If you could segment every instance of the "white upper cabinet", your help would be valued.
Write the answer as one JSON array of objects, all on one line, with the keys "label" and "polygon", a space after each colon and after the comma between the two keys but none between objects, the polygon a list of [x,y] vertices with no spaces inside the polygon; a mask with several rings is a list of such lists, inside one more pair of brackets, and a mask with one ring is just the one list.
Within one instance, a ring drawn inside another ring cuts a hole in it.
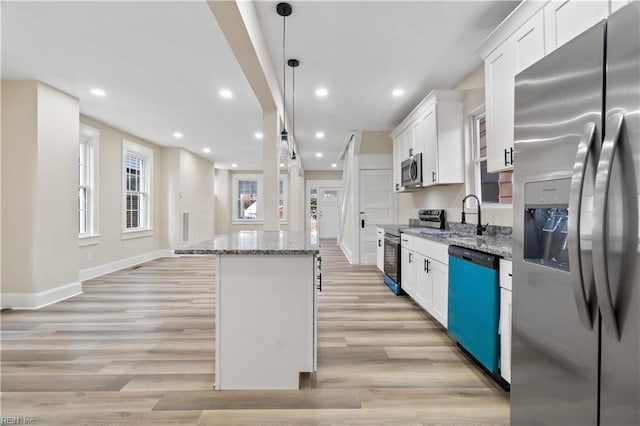
[{"label": "white upper cabinet", "polygon": [[403,190],[401,179],[401,170],[400,166],[401,162],[401,150],[402,148],[401,143],[401,139],[402,138],[398,137],[393,140],[393,187],[395,192],[399,192]]},{"label": "white upper cabinet", "polygon": [[625,5],[627,0],[597,0],[593,1],[575,0],[556,0],[552,1],[523,1],[491,34],[480,46],[479,51],[485,62],[485,84],[487,135],[487,168],[489,172],[499,172],[513,169],[513,143],[515,76],[557,48],[608,16],[610,10],[616,10]]},{"label": "white upper cabinet", "polygon": [[545,35],[547,47],[547,54],[564,44],[609,15],[609,1],[603,1],[565,0],[563,1],[551,1],[545,5],[544,10],[545,18]]},{"label": "white upper cabinet", "polygon": [[413,149],[413,154],[422,154],[422,169],[423,187],[440,184],[464,183],[463,118],[463,92],[452,90],[437,90],[432,92],[390,133],[393,139],[407,140],[406,145],[401,142],[400,159],[394,162],[394,177],[397,173],[395,170],[401,168],[401,162],[409,157],[409,148]]},{"label": "white upper cabinet", "polygon": [[513,145],[514,105],[514,62],[509,43],[505,43],[497,48],[485,61],[485,78],[487,157],[487,168],[489,172],[495,172],[512,169],[510,156]]},{"label": "white upper cabinet", "polygon": [[529,20],[518,29],[511,38],[511,42],[514,52],[514,58],[515,74],[517,74],[545,56],[545,42],[544,19],[544,15],[541,9]]},{"label": "white upper cabinet", "polygon": [[487,132],[487,167],[489,172],[498,172],[513,169],[514,87],[515,83],[514,78],[516,74],[534,63],[545,55],[544,18],[543,11],[539,10],[536,14],[515,31],[507,40],[496,48],[485,60],[485,80],[486,102]]}]

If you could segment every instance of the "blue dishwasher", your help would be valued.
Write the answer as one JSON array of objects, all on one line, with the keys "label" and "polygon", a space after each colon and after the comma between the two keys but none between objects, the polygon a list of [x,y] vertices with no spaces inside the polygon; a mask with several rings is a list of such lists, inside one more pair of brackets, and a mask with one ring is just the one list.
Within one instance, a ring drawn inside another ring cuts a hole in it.
[{"label": "blue dishwasher", "polygon": [[493,255],[457,246],[449,246],[448,317],[448,332],[462,347],[482,364],[490,373],[498,373],[499,341],[499,289],[498,256]]}]

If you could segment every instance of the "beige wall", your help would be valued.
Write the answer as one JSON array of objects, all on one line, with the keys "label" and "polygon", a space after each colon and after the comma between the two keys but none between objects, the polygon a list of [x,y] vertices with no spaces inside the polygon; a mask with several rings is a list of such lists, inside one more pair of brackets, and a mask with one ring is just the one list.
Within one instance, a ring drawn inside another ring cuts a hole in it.
[{"label": "beige wall", "polygon": [[[183,211],[189,212],[189,244],[210,239],[214,236],[214,170],[213,163],[190,152],[180,149],[180,185],[178,189],[177,207],[180,219]],[[178,220],[179,232],[180,237],[182,228],[181,220]],[[172,243],[169,247],[177,247]],[[182,238],[178,241],[182,244]]]},{"label": "beige wall", "polygon": [[2,169],[3,223],[2,294],[36,294],[78,282],[77,245],[77,160],[79,129],[78,117],[79,107],[77,100],[44,84],[32,81],[2,81],[2,147],[4,163]]},{"label": "beige wall", "polygon": [[227,169],[215,169],[215,229],[216,235],[223,235],[231,232],[231,202],[230,198],[231,182],[231,171]]},{"label": "beige wall", "polygon": [[181,221],[179,204],[180,172],[180,148],[164,148],[162,158],[162,183],[161,204],[166,214],[162,215],[161,221],[162,229],[166,230],[161,237],[161,247],[178,247],[181,240]]},{"label": "beige wall", "polygon": [[[232,208],[235,202],[232,198],[232,176],[238,174],[256,174],[261,175],[263,171],[257,170],[236,170],[232,171],[224,169],[215,169],[215,209],[216,213],[215,226],[215,231],[216,235],[221,235],[233,233],[245,230],[263,230],[263,223],[232,224]],[[280,223],[280,230],[303,231],[305,224],[305,206],[304,202],[305,192],[305,182],[306,174],[301,177],[296,173],[291,174],[282,172],[279,176],[287,178],[288,192],[288,219],[286,223]]]},{"label": "beige wall", "polygon": [[359,154],[393,154],[393,142],[390,136],[390,131],[362,131]]},{"label": "beige wall", "polygon": [[[473,174],[473,166],[470,154],[471,150],[470,116],[485,104],[484,81],[484,67],[480,66],[456,86],[455,89],[465,91],[464,102],[465,130],[465,154],[466,184],[438,186],[409,193],[397,193],[398,217],[398,223],[407,223],[409,218],[417,218],[417,211],[424,208],[437,209],[446,209],[447,221],[460,222],[461,218],[461,202],[465,195],[474,191],[470,178]],[[483,217],[483,222],[503,226],[512,226],[513,220],[513,212],[512,207],[483,205],[482,211]],[[473,215],[468,217],[470,223],[475,223],[477,218]],[[468,210],[475,211],[475,207]]]},{"label": "beige wall", "polygon": [[[3,248],[2,267],[2,293],[35,291],[34,272],[34,243],[35,227],[31,225],[35,222],[37,163],[37,83],[30,81],[2,81],[2,155],[3,159],[2,172],[2,197],[3,226],[2,244]],[[21,222],[27,226],[20,226]]]},{"label": "beige wall", "polygon": [[[99,176],[98,180],[99,202],[98,206],[100,221],[99,226],[100,240],[98,244],[80,247],[78,251],[79,268],[82,270],[157,251],[161,248],[164,218],[165,213],[162,207],[162,195],[163,152],[162,148],[150,142],[127,133],[87,116],[81,115],[80,122],[89,126],[96,128],[100,131],[99,154]],[[151,195],[153,208],[153,235],[145,237],[122,240],[122,190],[122,142],[123,138],[153,150],[153,178]],[[76,232],[76,247],[77,245],[77,230]]]}]

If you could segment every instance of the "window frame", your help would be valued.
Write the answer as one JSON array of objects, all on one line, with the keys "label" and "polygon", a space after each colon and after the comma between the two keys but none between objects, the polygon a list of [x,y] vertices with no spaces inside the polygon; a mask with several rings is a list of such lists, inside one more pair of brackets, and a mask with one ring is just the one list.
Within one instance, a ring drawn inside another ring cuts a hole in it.
[{"label": "window frame", "polygon": [[[139,144],[123,139],[122,142],[122,162],[121,166],[122,180],[122,239],[127,239],[145,237],[153,235],[153,162],[154,154],[153,150]],[[134,192],[144,194],[144,217],[142,217],[143,226],[132,228],[127,228],[127,195],[129,191],[127,189],[127,157],[131,156],[142,160],[142,164],[140,176],[140,186],[139,190]]]},{"label": "window frame", "polygon": [[[264,223],[264,212],[262,202],[264,195],[263,174],[251,174],[235,173],[232,175],[231,198],[231,221],[233,225],[250,224],[259,224]],[[237,205],[239,192],[239,182],[244,180],[257,181],[256,219],[244,219],[238,217]],[[278,201],[282,200],[284,212],[282,218],[278,221],[282,224],[286,224],[288,220],[288,175],[279,175],[278,194]],[[280,183],[282,183],[283,189],[282,195],[280,193]]]},{"label": "window frame", "polygon": [[85,155],[84,174],[81,170],[80,157],[78,164],[78,197],[80,196],[80,188],[86,188],[86,204],[85,208],[86,214],[86,232],[80,232],[80,203],[78,198],[78,205],[77,211],[78,219],[78,232],[79,246],[84,246],[98,244],[100,240],[98,199],[99,191],[98,181],[99,153],[99,142],[100,130],[80,123],[79,141],[78,150],[84,143],[85,147]]},{"label": "window frame", "polygon": [[483,106],[470,114],[471,155],[473,190],[472,192],[478,196],[483,206],[490,208],[512,208],[512,203],[503,203],[491,201],[484,201],[482,193],[482,180],[481,163],[488,160],[487,155],[480,157],[480,136],[479,121],[484,116],[486,121],[486,106]]}]

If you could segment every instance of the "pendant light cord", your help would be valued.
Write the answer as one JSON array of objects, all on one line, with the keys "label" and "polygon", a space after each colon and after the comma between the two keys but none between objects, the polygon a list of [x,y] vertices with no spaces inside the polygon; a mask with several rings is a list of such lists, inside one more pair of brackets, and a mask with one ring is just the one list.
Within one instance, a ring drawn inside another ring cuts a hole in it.
[{"label": "pendant light cord", "polygon": [[285,51],[286,29],[286,16],[283,16],[283,47],[282,51],[283,69],[283,109],[284,107],[283,116],[283,126],[286,132],[286,72]]},{"label": "pendant light cord", "polygon": [[293,67],[292,68],[292,116],[292,138],[295,134],[295,66]]}]

